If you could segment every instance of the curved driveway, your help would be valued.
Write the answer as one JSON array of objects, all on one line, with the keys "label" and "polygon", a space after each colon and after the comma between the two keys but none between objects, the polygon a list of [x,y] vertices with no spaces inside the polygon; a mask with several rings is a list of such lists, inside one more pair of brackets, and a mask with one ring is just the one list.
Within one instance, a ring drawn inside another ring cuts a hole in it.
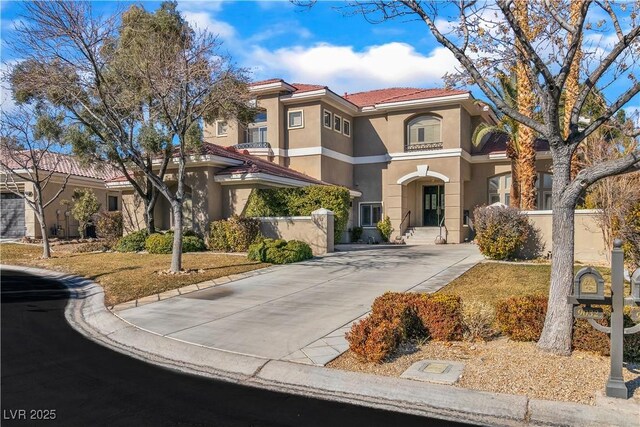
[{"label": "curved driveway", "polygon": [[374,299],[386,291],[407,291],[434,292],[482,259],[475,244],[434,246],[396,246],[336,253],[293,265],[273,267],[253,276],[230,283],[118,312],[122,318],[141,328],[172,338],[213,348],[272,359],[290,360],[302,363],[324,365],[348,348],[343,335],[353,322],[368,312]]}]

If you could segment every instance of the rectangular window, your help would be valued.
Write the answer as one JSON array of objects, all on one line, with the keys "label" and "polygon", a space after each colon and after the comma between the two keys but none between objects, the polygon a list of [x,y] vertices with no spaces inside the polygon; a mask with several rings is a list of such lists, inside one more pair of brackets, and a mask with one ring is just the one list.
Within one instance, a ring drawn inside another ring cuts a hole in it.
[{"label": "rectangular window", "polygon": [[327,110],[323,110],[323,124],[325,128],[331,129],[332,127],[332,114],[331,112]]},{"label": "rectangular window", "polygon": [[117,211],[118,209],[118,197],[116,196],[108,196],[108,211]]},{"label": "rectangular window", "polygon": [[343,134],[348,137],[350,137],[351,130],[350,127],[350,121],[345,119],[343,121]]},{"label": "rectangular window", "polygon": [[338,132],[341,132],[342,130],[342,121],[341,117],[336,114],[334,114],[334,130]]},{"label": "rectangular window", "polygon": [[294,111],[289,111],[288,116],[288,129],[303,128],[304,126],[303,115],[303,111],[301,110],[298,110]]},{"label": "rectangular window", "polygon": [[267,142],[267,126],[261,127],[254,127],[247,129],[247,143],[260,143]]},{"label": "rectangular window", "polygon": [[266,122],[267,120],[267,114],[265,111],[261,111],[256,114],[254,118],[254,123],[259,123]]},{"label": "rectangular window", "polygon": [[226,121],[225,121],[219,120],[221,121],[216,121],[216,136],[220,137],[221,136],[227,136],[228,130],[228,126]]},{"label": "rectangular window", "polygon": [[500,201],[500,194],[496,193],[492,193],[490,194],[489,195],[489,204],[499,203]]},{"label": "rectangular window", "polygon": [[420,143],[424,142],[425,140],[425,128],[423,127],[417,129],[417,136],[416,141]]},{"label": "rectangular window", "polygon": [[543,210],[552,210],[552,193],[550,192],[544,192],[543,195]]},{"label": "rectangular window", "polygon": [[377,223],[381,220],[382,216],[382,207],[381,203],[364,203],[360,205],[360,225],[363,227],[375,227]]}]

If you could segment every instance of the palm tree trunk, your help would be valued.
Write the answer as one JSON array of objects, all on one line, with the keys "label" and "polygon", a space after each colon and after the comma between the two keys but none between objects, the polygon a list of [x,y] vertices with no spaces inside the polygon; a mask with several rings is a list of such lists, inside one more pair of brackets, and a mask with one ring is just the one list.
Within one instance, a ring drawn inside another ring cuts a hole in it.
[{"label": "palm tree trunk", "polygon": [[[525,210],[535,209],[537,196],[536,189],[537,172],[536,167],[536,156],[534,144],[535,138],[534,130],[520,124],[518,128],[517,140],[518,148],[518,180],[520,192],[520,207]],[[528,64],[524,59],[520,59],[516,65],[517,91],[517,105],[520,113],[532,117],[535,99],[533,88],[528,76]],[[515,0],[515,6],[514,13],[522,29],[530,36],[531,32],[529,26],[527,0]],[[516,43],[516,48],[519,52],[523,52],[519,43]]]},{"label": "palm tree trunk", "polygon": [[[579,74],[582,56],[582,50],[579,48],[576,53],[569,72],[565,85],[565,96],[563,126],[564,128],[564,137],[567,138],[570,132],[570,117],[579,92]],[[573,179],[581,169],[580,158],[580,146],[574,152],[571,159],[571,178]],[[582,6],[582,2],[578,1],[573,1],[570,5],[570,21],[572,25],[576,25],[580,16],[580,10]],[[570,34],[568,44],[573,42]]]}]

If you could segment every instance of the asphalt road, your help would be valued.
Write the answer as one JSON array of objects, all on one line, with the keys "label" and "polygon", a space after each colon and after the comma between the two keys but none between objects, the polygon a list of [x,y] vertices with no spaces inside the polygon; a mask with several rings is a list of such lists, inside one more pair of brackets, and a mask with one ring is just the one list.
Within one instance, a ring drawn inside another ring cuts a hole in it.
[{"label": "asphalt road", "polygon": [[71,328],[63,317],[68,294],[66,287],[56,282],[24,274],[2,271],[1,276],[1,425],[118,426],[352,426],[432,426],[464,425],[386,411],[292,395],[193,376],[166,369],[131,358],[88,340]]}]

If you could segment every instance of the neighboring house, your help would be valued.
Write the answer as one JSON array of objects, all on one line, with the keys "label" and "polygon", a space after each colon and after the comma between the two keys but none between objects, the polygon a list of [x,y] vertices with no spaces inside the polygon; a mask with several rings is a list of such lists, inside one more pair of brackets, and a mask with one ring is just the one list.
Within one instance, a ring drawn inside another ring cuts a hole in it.
[{"label": "neighboring house", "polygon": [[[279,79],[254,82],[250,87],[260,112],[253,123],[243,127],[234,122],[220,120],[205,128],[205,141],[222,146],[233,147],[292,170],[296,170],[323,182],[344,186],[352,190],[353,201],[349,227],[360,226],[365,229],[365,236],[376,234],[375,224],[386,215],[390,216],[395,236],[404,233],[409,227],[437,227],[442,224],[449,243],[459,243],[470,237],[470,214],[475,206],[500,202],[509,204],[510,174],[510,161],[505,155],[506,141],[500,135],[489,138],[478,147],[472,146],[471,137],[474,129],[480,122],[495,123],[495,117],[467,91],[439,89],[394,88],[339,95],[324,86],[304,84],[291,84]],[[539,193],[538,206],[543,209],[551,209],[551,159],[548,147],[539,143],[537,162]],[[241,212],[245,199],[240,197],[233,200],[233,207],[221,213]],[[217,178],[206,182],[225,184]]]},{"label": "neighboring house", "polygon": [[[40,162],[40,169],[45,177],[52,171],[50,181],[44,189],[43,199],[46,202],[59,191],[60,187],[69,176],[65,189],[56,200],[45,209],[45,218],[50,236],[65,237],[79,237],[78,223],[70,213],[71,206],[62,202],[66,200],[70,201],[75,189],[88,188],[94,191],[101,205],[101,210],[110,211],[116,211],[121,208],[120,191],[106,189],[106,180],[112,179],[115,175],[113,169],[108,166],[100,167],[96,165],[83,165],[73,156],[56,153],[45,153],[43,158]],[[1,205],[0,238],[19,238],[23,237],[40,238],[41,232],[35,214],[25,202],[23,197],[34,198],[33,184],[0,170],[0,191]],[[15,194],[16,189],[21,195]],[[19,174],[21,170],[14,169]]]}]

